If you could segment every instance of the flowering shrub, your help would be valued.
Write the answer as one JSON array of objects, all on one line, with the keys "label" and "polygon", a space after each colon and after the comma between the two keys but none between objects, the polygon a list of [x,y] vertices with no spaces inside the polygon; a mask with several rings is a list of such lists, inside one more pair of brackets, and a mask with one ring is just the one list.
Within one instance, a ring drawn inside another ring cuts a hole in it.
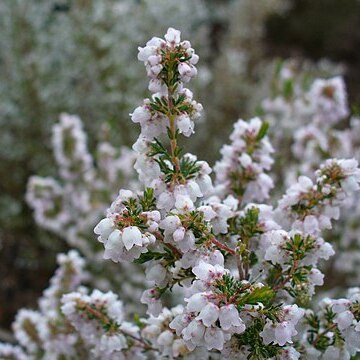
[{"label": "flowering shrub", "polygon": [[[114,292],[88,291],[81,283],[87,279],[83,261],[75,251],[59,257],[60,268],[39,303],[39,312],[22,310],[15,321],[14,330],[20,346],[0,345],[0,354],[10,359],[35,358],[55,358],[141,359],[152,358],[218,359],[349,359],[360,351],[360,288],[350,288],[345,298],[331,299],[325,294],[320,301],[313,301],[318,289],[325,281],[321,263],[335,256],[334,246],[325,237],[340,215],[340,208],[351,206],[355,192],[360,189],[360,170],[354,158],[329,158],[322,152],[316,161],[305,169],[305,174],[291,181],[284,195],[279,200],[271,199],[271,204],[260,203],[268,199],[275,183],[270,174],[276,153],[268,135],[269,123],[256,117],[248,121],[238,120],[230,137],[231,142],[220,150],[222,157],[214,167],[215,179],[214,186],[210,175],[213,169],[194,155],[183,151],[180,142],[191,135],[202,108],[185,85],[195,76],[198,57],[188,41],[181,41],[179,31],[169,27],[164,39],[154,37],[139,49],[138,59],[145,63],[151,96],[131,113],[131,120],[141,126],[140,135],[133,148],[137,155],[134,167],[138,173],[142,189],[122,189],[94,230],[104,248],[104,258],[113,262],[143,264],[147,281],[140,302],[147,305],[147,316],[130,316]],[[348,114],[345,89],[340,78],[315,81],[308,92],[296,98],[293,83],[287,86],[280,110],[304,111],[314,125],[331,136],[330,128]],[[74,147],[71,165],[60,146],[56,157],[63,169],[60,175],[68,180],[72,179],[73,164],[78,169],[88,169],[90,162],[80,146]],[[314,137],[308,137],[302,146],[316,152],[320,149],[313,145]],[[265,117],[276,119],[269,98]],[[43,194],[57,194],[62,192],[57,189]],[[302,167],[295,162],[296,172]],[[276,112],[285,118],[288,113]]]},{"label": "flowering shrub", "polygon": [[103,289],[111,288],[115,291],[121,291],[123,300],[131,299],[143,287],[144,275],[134,267],[129,274],[125,274],[125,268],[121,269],[120,273],[116,278],[110,275],[119,269],[110,263],[104,264],[102,260],[101,245],[93,241],[92,229],[101,218],[113,196],[115,196],[120,184],[131,185],[135,189],[139,186],[135,179],[133,167],[135,160],[135,153],[124,145],[120,150],[116,149],[107,141],[100,141],[93,155],[89,152],[86,141],[87,136],[83,129],[81,120],[76,116],[61,114],[59,123],[54,125],[52,140],[55,160],[59,171],[59,180],[51,177],[32,176],[29,180],[26,198],[29,205],[34,211],[34,216],[38,225],[54,233],[65,240],[69,246],[81,251],[91,265],[92,279],[92,284]]},{"label": "flowering shrub", "polygon": [[59,171],[60,180],[49,177],[32,176],[29,180],[26,198],[29,205],[34,211],[34,216],[38,225],[55,233],[66,240],[70,246],[78,248],[89,257],[93,257],[96,252],[96,247],[91,240],[90,230],[97,222],[106,208],[108,202],[115,193],[120,183],[129,184],[134,176],[132,168],[135,158],[130,149],[122,147],[120,152],[107,141],[103,141],[98,144],[94,155],[89,152],[86,141],[86,134],[83,129],[81,120],[76,116],[61,114],[59,123],[54,125],[52,140],[55,160]]}]

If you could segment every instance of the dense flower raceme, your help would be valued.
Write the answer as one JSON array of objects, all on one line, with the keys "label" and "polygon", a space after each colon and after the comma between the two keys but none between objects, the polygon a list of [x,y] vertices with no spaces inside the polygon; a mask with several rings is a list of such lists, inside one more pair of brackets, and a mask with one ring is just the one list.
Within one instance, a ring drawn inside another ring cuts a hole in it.
[{"label": "dense flower raceme", "polygon": [[[16,317],[13,327],[15,336],[19,344],[25,353],[23,358],[30,359],[43,358],[56,359],[61,356],[70,357],[81,351],[82,346],[79,342],[79,338],[72,327],[63,316],[60,309],[62,295],[66,293],[80,289],[81,283],[87,279],[87,275],[84,268],[85,262],[76,251],[72,250],[66,255],[62,254],[58,255],[58,261],[59,267],[50,282],[50,287],[44,291],[43,295],[39,301],[39,311],[24,309],[20,310]],[[0,348],[0,358],[21,359],[22,357],[16,354],[17,350],[14,348],[12,356],[6,357],[6,349]]]},{"label": "dense flower raceme", "polygon": [[[285,178],[287,185],[291,184],[299,174],[310,176],[319,166],[321,162],[329,158],[335,157],[339,158],[353,156],[352,141],[351,136],[356,133],[349,130],[348,125],[344,126],[344,121],[350,113],[344,81],[340,75],[329,79],[316,79],[309,83],[304,77],[312,78],[310,74],[298,74],[292,62],[284,62],[278,71],[273,84],[273,96],[262,101],[262,109],[265,119],[272,125],[274,130],[280,126],[282,131],[272,133],[271,137],[276,146],[280,148],[285,145],[290,146],[293,151],[285,156],[289,166],[277,169],[282,173],[278,175]],[[341,124],[339,128],[335,127]]]},{"label": "dense flower raceme", "polygon": [[85,269],[85,262],[76,251],[72,250],[67,254],[59,254],[58,259],[59,267],[51,280],[51,286],[45,290],[39,301],[39,311],[23,309],[19,312],[13,326],[15,336],[20,346],[14,346],[7,344],[0,344],[0,359],[59,359],[63,358],[134,359],[145,359],[142,350],[151,348],[149,344],[139,337],[140,329],[135,325],[125,321],[123,304],[113,292],[103,293],[97,290],[90,292],[82,283],[88,278]]},{"label": "dense flower raceme", "polygon": [[53,126],[53,133],[54,155],[59,171],[59,179],[47,177],[32,176],[29,181],[26,197],[29,205],[34,211],[35,220],[40,226],[53,232],[65,240],[70,246],[79,250],[91,261],[94,272],[98,274],[94,280],[95,284],[103,289],[109,289],[111,285],[114,290],[121,290],[124,299],[131,299],[137,291],[143,287],[144,278],[142,273],[133,268],[131,278],[126,274],[127,283],[125,284],[122,270],[116,277],[109,277],[115,270],[110,262],[104,266],[100,252],[101,247],[94,243],[91,229],[100,219],[108,204],[116,193],[120,184],[131,184],[134,188],[138,187],[134,175],[133,166],[135,159],[135,153],[130,149],[123,147],[119,150],[115,149],[108,141],[100,141],[94,154],[89,153],[86,142],[86,135],[79,117],[66,114],[62,114],[58,123]]},{"label": "dense flower raceme", "polygon": [[262,201],[269,198],[269,192],[274,186],[273,181],[266,171],[270,170],[273,160],[270,154],[274,151],[266,135],[268,124],[263,122],[258,118],[254,118],[247,122],[240,120],[235,124],[233,133],[230,135],[231,145],[226,145],[221,149],[222,159],[215,165],[216,181],[220,193],[228,193],[228,188],[231,188],[232,192],[238,196],[242,196],[244,202],[248,202],[252,200]]},{"label": "dense flower raceme", "polygon": [[100,217],[106,206],[107,201],[116,193],[115,187],[119,186],[119,182],[129,183],[133,177],[132,166],[134,159],[134,155],[128,148],[122,148],[120,153],[107,142],[100,142],[94,155],[89,152],[86,142],[86,136],[80,118],[72,115],[62,114],[58,123],[53,126],[53,134],[54,156],[59,169],[60,180],[36,176],[30,177],[26,197],[29,204],[34,210],[36,220],[39,225],[54,232],[66,240],[71,246],[79,248],[90,257],[95,253],[95,248],[87,236],[88,230]]},{"label": "dense flower raceme", "polygon": [[327,359],[349,359],[357,354],[360,348],[360,310],[359,306],[360,302],[360,288],[352,288],[348,290],[347,298],[337,299],[324,298],[319,305],[319,308],[314,311],[307,311],[305,318],[306,326],[310,335],[309,340],[312,347],[307,348],[307,356],[312,359],[321,358],[321,351],[325,351],[322,358]]},{"label": "dense flower raceme", "polygon": [[297,183],[290,187],[285,195],[279,202],[279,215],[283,219],[287,216],[291,217],[292,228],[301,230],[309,234],[318,234],[321,230],[331,228],[331,220],[339,218],[339,206],[344,203],[346,196],[359,189],[360,171],[358,167],[358,163],[355,159],[343,160],[332,159],[326,161],[317,172],[317,178],[314,184],[310,178],[304,176],[300,177]]},{"label": "dense flower raceme", "polygon": [[[141,354],[142,348],[135,345],[128,352],[128,339],[137,339],[140,330],[134,325],[123,320],[124,315],[122,303],[114,293],[110,292],[106,293],[102,293],[98,290],[94,290],[90,295],[84,294],[80,292],[76,292],[64,295],[62,300],[63,304],[61,308],[62,312],[74,327],[87,346],[90,346],[92,355],[99,358],[108,359],[115,359],[120,351],[124,352],[123,358],[130,358],[132,357],[137,359],[144,358]],[[144,346],[146,349],[147,345],[145,342]]]},{"label": "dense flower raceme", "polygon": [[[358,289],[352,289],[346,298],[337,300],[325,299],[320,303],[321,311],[312,310],[312,297],[325,280],[320,261],[334,257],[335,252],[331,244],[323,239],[324,231],[332,228],[332,222],[340,218],[340,207],[345,207],[359,188],[360,172],[356,159],[326,159],[319,157],[321,164],[314,164],[292,184],[275,207],[249,202],[267,199],[274,184],[270,173],[275,153],[267,136],[268,124],[257,117],[247,122],[239,119],[231,136],[231,144],[224,146],[221,152],[222,158],[215,166],[216,180],[214,188],[210,176],[212,168],[192,154],[184,153],[179,145],[180,136],[190,137],[202,108],[184,86],[196,73],[195,66],[198,60],[189,42],[181,40],[179,31],[170,28],[164,39],[154,38],[139,50],[139,60],[144,62],[150,81],[149,90],[154,94],[131,114],[131,120],[141,126],[140,135],[133,148],[137,155],[135,167],[143,187],[131,190],[121,189],[118,196],[94,230],[104,247],[104,258],[114,262],[143,264],[148,282],[140,300],[148,306],[146,318],[136,317],[132,324],[117,295],[111,292],[89,291],[76,282],[59,294],[56,289],[61,280],[52,280],[53,290],[46,291],[39,310],[45,313],[42,320],[38,312],[30,311],[19,314],[15,327],[23,350],[2,344],[3,352],[25,351],[30,354],[53,351],[66,357],[77,356],[83,351],[95,358],[104,359],[180,358],[191,359],[298,359],[303,356],[316,359],[348,358],[360,351],[358,337],[360,316]],[[305,111],[318,128],[330,116],[328,123],[330,127],[346,115],[346,95],[339,79],[314,83],[310,91],[313,95],[309,104],[300,96]],[[45,335],[51,332],[37,330],[37,326],[46,320],[47,312],[54,318],[62,314],[62,319],[50,342]],[[295,99],[298,89],[294,87],[294,92],[286,95]],[[36,336],[29,337],[25,330],[30,329]],[[30,326],[24,327],[24,318]]]},{"label": "dense flower raceme", "polygon": [[[311,298],[315,287],[323,284],[323,274],[317,269],[318,259],[327,259],[334,254],[332,247],[319,237],[322,229],[331,227],[330,219],[338,219],[338,210],[344,199],[357,189],[359,183],[357,164],[355,160],[330,160],[321,167],[317,174],[319,178],[308,195],[299,189],[298,197],[289,195],[297,192],[290,189],[275,211],[262,205],[255,205],[242,209],[250,199],[266,199],[274,183],[266,172],[271,169],[273,149],[266,136],[268,125],[256,117],[248,123],[239,120],[231,137],[232,144],[222,149],[223,159],[216,165],[217,183],[213,191],[208,177],[210,168],[190,154],[182,155],[177,143],[180,133],[188,137],[193,130],[192,113],[196,103],[191,103],[183,86],[190,78],[183,79],[183,63],[192,70],[194,63],[186,64],[191,58],[193,50],[186,59],[179,32],[169,28],[164,40],[153,38],[145,48],[139,48],[139,59],[145,63],[150,81],[150,90],[155,94],[132,114],[132,120],[141,125],[141,134],[134,147],[139,155],[136,165],[141,181],[149,188],[137,194],[123,190],[95,231],[105,246],[105,256],[117,261],[133,259],[145,265],[148,280],[153,281],[155,286],[145,291],[141,300],[148,305],[151,319],[158,319],[164,311],[161,300],[166,292],[181,285],[186,303],[183,308],[176,308],[176,314],[158,344],[167,353],[176,356],[180,351],[177,347],[185,344],[188,352],[202,348],[226,352],[234,338],[238,339],[238,351],[251,357],[262,347],[263,355],[297,357],[299,352],[287,348],[297,333],[295,326],[305,311],[294,305],[275,304],[276,293],[286,292],[299,303]],[[303,211],[302,195],[310,204],[305,216],[298,216],[296,204],[301,201],[299,209]],[[182,126],[183,116],[187,116],[188,132]],[[205,175],[206,192],[199,182]],[[251,277],[259,275],[263,282]],[[168,146],[164,142],[163,137],[168,137]],[[316,227],[314,221],[323,222]],[[307,224],[312,220],[313,229]]]},{"label": "dense flower raceme", "polygon": [[[279,149],[283,143],[292,150],[286,154],[286,158],[278,156],[276,151],[275,156],[284,165],[275,169],[277,178],[285,179],[285,184],[292,186],[297,180],[299,173],[314,181],[313,172],[330,157],[339,159],[353,157],[360,162],[359,144],[359,120],[357,116],[347,117],[350,112],[344,82],[339,76],[327,80],[319,79],[309,81],[304,78],[311,78],[311,74],[297,72],[291,61],[290,61],[283,64],[276,80],[277,92],[263,102],[264,115],[267,120],[283,130],[271,134],[271,139]],[[325,234],[325,239],[333,245],[338,254],[333,259],[340,285],[345,285],[342,275],[346,275],[346,285],[357,285],[359,280],[357,268],[360,261],[359,226],[358,220],[359,216],[358,195],[345,198],[343,203],[344,215],[331,231]],[[334,266],[329,266],[325,272],[330,272]],[[277,182],[278,192],[282,182]],[[329,113],[324,112],[327,108]],[[322,105],[325,100],[326,105]]]}]

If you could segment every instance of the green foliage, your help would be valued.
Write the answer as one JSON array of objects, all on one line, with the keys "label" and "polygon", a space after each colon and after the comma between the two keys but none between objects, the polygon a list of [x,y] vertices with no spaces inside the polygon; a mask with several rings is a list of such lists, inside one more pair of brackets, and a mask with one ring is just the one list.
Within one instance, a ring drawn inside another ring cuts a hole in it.
[{"label": "green foliage", "polygon": [[143,212],[150,211],[156,208],[154,193],[154,189],[148,188],[144,190],[142,195],[137,198],[131,198],[126,201],[123,201],[123,205],[127,208],[125,212],[124,210],[122,216],[116,219],[116,223],[119,228],[123,228],[129,226],[136,226],[143,230],[147,230],[147,221],[146,217],[140,215]]},{"label": "green foliage", "polygon": [[292,79],[285,79],[283,85],[283,92],[284,98],[289,100],[290,99],[293,97],[294,93],[294,84]]},{"label": "green foliage", "polygon": [[229,220],[229,232],[233,235],[239,235],[241,240],[250,239],[254,237],[263,233],[263,229],[259,224],[259,214],[260,210],[256,207],[252,207],[247,209],[244,215],[240,217],[234,217]]},{"label": "green foliage", "polygon": [[271,343],[269,345],[265,345],[262,340],[260,334],[265,324],[264,320],[258,318],[254,320],[252,325],[246,329],[244,333],[240,335],[235,335],[239,349],[242,346],[249,346],[249,354],[247,359],[252,360],[263,360],[272,358],[276,356],[281,348],[279,345],[275,345]]},{"label": "green foliage", "polygon": [[[319,315],[312,312],[305,317],[306,321],[310,328],[308,331],[307,341],[311,344],[317,349],[321,351],[325,351],[328,347],[332,345],[340,347],[343,346],[344,341],[339,330],[334,322],[336,314],[332,310],[330,307],[326,307],[322,316],[323,320],[321,322]],[[333,332],[333,337],[327,336],[329,332]]]},{"label": "green foliage", "polygon": [[208,228],[208,225],[204,218],[204,213],[196,211],[192,211],[185,214],[177,214],[179,217],[183,226],[188,230],[192,231],[196,239],[196,244],[201,244],[205,241],[208,240],[211,235]]},{"label": "green foliage", "polygon": [[254,252],[250,250],[251,244],[251,240],[255,237],[261,235],[263,231],[262,227],[259,222],[259,214],[260,210],[256,207],[252,207],[247,210],[243,216],[239,217],[234,217],[228,220],[229,228],[229,233],[232,235],[237,235],[239,238],[237,251],[241,261],[242,273],[244,274],[241,274],[244,279],[248,278],[250,264],[254,264],[257,262],[257,258]]},{"label": "green foliage", "polygon": [[149,249],[146,253],[142,253],[139,258],[134,260],[134,262],[139,264],[143,264],[149,261],[156,260],[164,260],[164,265],[168,265],[173,264],[177,259],[176,254],[170,249],[165,246],[164,248],[164,252],[159,252],[153,251]]},{"label": "green foliage", "polygon": [[261,303],[265,305],[265,304],[269,304],[272,299],[274,298],[275,294],[275,292],[270,288],[266,286],[262,286],[264,287],[259,287],[255,288],[250,292],[247,293],[239,299],[238,304],[239,307],[243,306],[247,304],[255,305]]},{"label": "green foliage", "polygon": [[[196,176],[200,169],[200,166],[198,165],[196,160],[192,160],[185,156],[181,157],[182,149],[177,146],[174,153],[175,157],[179,158],[180,169],[176,169],[175,165],[173,163],[173,158],[169,152],[165,147],[159,140],[155,138],[153,142],[150,144],[151,150],[148,155],[154,159],[158,164],[161,170],[165,175],[164,179],[167,184],[173,182],[178,183],[182,183]],[[168,136],[171,140],[174,136],[176,138],[178,134],[178,130],[173,136],[169,128],[168,131]]]},{"label": "green foliage", "polygon": [[224,274],[222,278],[216,282],[215,286],[218,292],[225,295],[227,302],[233,302],[238,307],[239,311],[246,305],[256,305],[258,304],[269,305],[275,294],[273,290],[266,286],[260,287],[253,287],[250,283],[237,280],[229,274]]},{"label": "green foliage", "polygon": [[194,178],[199,171],[200,170],[200,166],[198,165],[196,160],[192,160],[186,157],[182,157],[180,161],[180,170],[181,174],[185,180],[190,180],[188,179]]},{"label": "green foliage", "polygon": [[154,189],[150,188],[146,188],[144,191],[143,195],[139,197],[139,202],[143,212],[155,210],[156,208],[156,200],[154,194]]},{"label": "green foliage", "polygon": [[150,104],[152,110],[165,114],[167,114],[169,110],[168,111],[169,107],[168,101],[166,97],[160,97],[162,98],[156,97],[155,96],[154,101],[153,100]]},{"label": "green foliage", "polygon": [[290,265],[294,261],[299,261],[305,258],[306,255],[314,249],[316,242],[316,241],[313,237],[309,235],[305,237],[304,237],[300,234],[298,233],[289,239],[291,240],[287,242],[286,243],[283,248],[289,255],[291,259]]},{"label": "green foliage", "polygon": [[270,261],[271,268],[268,275],[267,282],[269,285],[277,289],[282,288],[288,292],[293,297],[297,299],[297,303],[305,306],[309,300],[309,283],[308,278],[313,266],[303,265],[298,264],[315,248],[316,240],[310,235],[304,237],[300,234],[296,234],[283,245],[282,249],[285,250],[288,257],[286,264],[289,265],[285,271],[279,264],[272,264]]},{"label": "green foliage", "polygon": [[248,183],[252,181],[256,180],[256,175],[251,171],[244,169],[239,169],[239,170],[229,173],[229,177],[231,181],[231,189],[238,197],[242,197],[244,194],[246,190]]},{"label": "green foliage", "polygon": [[260,128],[256,137],[256,141],[260,141],[267,135],[270,125],[268,122],[262,122],[262,124]]}]

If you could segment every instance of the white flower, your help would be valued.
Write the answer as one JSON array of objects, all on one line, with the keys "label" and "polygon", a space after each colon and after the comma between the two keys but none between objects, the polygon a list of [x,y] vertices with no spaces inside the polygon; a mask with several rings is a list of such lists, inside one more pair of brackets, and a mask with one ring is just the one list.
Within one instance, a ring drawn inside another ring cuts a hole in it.
[{"label": "white flower", "polygon": [[191,120],[189,116],[185,114],[183,114],[176,118],[177,127],[178,127],[180,133],[181,133],[188,137],[189,136],[194,132],[194,124]]},{"label": "white flower", "polygon": [[185,299],[188,303],[186,307],[189,312],[200,312],[208,303],[208,301],[205,294],[201,293],[196,293],[187,299]]},{"label": "white flower", "polygon": [[196,320],[202,320],[203,324],[207,327],[208,327],[214,324],[219,317],[219,308],[215,304],[209,303],[200,311],[200,312],[198,316],[197,315]]},{"label": "white flower", "polygon": [[108,352],[112,352],[119,351],[125,348],[127,348],[127,342],[125,336],[121,334],[111,335],[105,334],[101,337],[100,344],[100,350],[104,352],[104,353]]},{"label": "white flower", "polygon": [[169,28],[165,36],[166,41],[167,41],[173,44],[171,45],[176,45],[180,43],[180,39],[181,33],[180,31],[176,30],[173,28]]},{"label": "white flower", "polygon": [[168,216],[159,223],[159,227],[164,230],[164,233],[165,237],[171,236],[178,228],[182,228],[181,223],[181,222],[178,216],[174,215],[169,215],[171,216]]},{"label": "white flower", "polygon": [[200,261],[198,265],[194,267],[192,271],[197,277],[199,279],[205,282],[209,281],[213,281],[217,279],[217,278],[221,278],[225,272],[225,270],[222,266],[218,265],[214,266],[203,261]]},{"label": "white flower", "polygon": [[168,330],[161,333],[157,340],[158,344],[163,346],[170,345],[173,341],[173,335],[171,331]]},{"label": "white flower", "polygon": [[178,228],[174,231],[173,236],[175,242],[178,242],[184,239],[185,233],[185,229],[184,227],[180,227]]},{"label": "white flower", "polygon": [[194,207],[194,205],[190,198],[186,195],[182,195],[180,194],[176,196],[175,205],[176,208],[181,211],[186,212],[193,209]]},{"label": "white flower", "polygon": [[309,98],[312,104],[315,109],[318,120],[322,125],[329,126],[348,116],[349,111],[344,81],[342,77],[338,76],[331,79],[324,80],[322,79],[315,79],[309,92]]},{"label": "white flower", "polygon": [[117,229],[115,229],[110,235],[105,244],[104,259],[110,259],[115,262],[119,262],[120,259],[123,252],[124,244],[123,244],[121,235],[122,235],[121,231]]},{"label": "white flower", "polygon": [[338,314],[334,320],[340,330],[343,330],[347,328],[352,324],[354,320],[354,316],[351,311],[347,310],[348,311],[344,311]]},{"label": "white flower", "polygon": [[322,357],[322,360],[340,360],[338,359],[345,360],[350,360],[350,354],[345,349],[341,349],[334,346],[329,346],[324,353]]},{"label": "white flower", "polygon": [[314,285],[321,286],[324,284],[324,274],[321,273],[318,269],[314,268],[313,268],[310,273],[309,275],[309,279]]},{"label": "white flower", "polygon": [[138,106],[131,115],[131,118],[134,123],[144,123],[149,120],[151,119],[151,114],[149,110],[146,107],[142,106]]},{"label": "white flower", "polygon": [[245,326],[242,320],[240,319],[238,311],[234,305],[232,304],[228,304],[230,305],[225,305],[220,308],[219,319],[221,328],[224,330],[228,330],[232,327],[237,327],[236,331],[237,333],[241,333],[245,331]]},{"label": "white flower", "polygon": [[152,281],[159,285],[163,282],[167,274],[166,268],[165,268],[160,264],[154,264],[156,265],[151,264],[151,266],[147,268],[146,272],[146,276],[147,280]]},{"label": "white flower", "polygon": [[208,327],[205,332],[204,339],[206,343],[207,349],[209,350],[213,349],[222,350],[224,345],[225,340],[224,338],[224,334],[219,328],[215,327]]},{"label": "white flower", "polygon": [[131,227],[124,228],[123,231],[122,236],[122,240],[126,249],[129,250],[135,245],[140,246],[142,246],[142,234],[140,230],[135,226],[129,226]]},{"label": "white flower", "polygon": [[104,218],[98,223],[94,229],[94,233],[98,235],[99,235],[99,241],[103,242],[107,239],[114,229],[114,223],[111,219],[107,218]]},{"label": "white flower", "polygon": [[141,303],[148,305],[148,308],[147,313],[153,315],[153,316],[157,316],[161,313],[162,307],[161,301],[160,301],[158,292],[157,292],[156,288],[154,289],[149,289],[144,291],[140,299]]},{"label": "white flower", "polygon": [[197,320],[192,320],[188,325],[182,332],[183,339],[187,341],[191,340],[194,343],[201,343],[202,340],[204,336],[205,330],[206,329],[202,322]]},{"label": "white flower", "polygon": [[281,346],[285,345],[288,342],[292,342],[291,340],[293,333],[293,329],[289,322],[285,321],[284,321],[280,323],[275,327],[275,342],[277,343]]}]

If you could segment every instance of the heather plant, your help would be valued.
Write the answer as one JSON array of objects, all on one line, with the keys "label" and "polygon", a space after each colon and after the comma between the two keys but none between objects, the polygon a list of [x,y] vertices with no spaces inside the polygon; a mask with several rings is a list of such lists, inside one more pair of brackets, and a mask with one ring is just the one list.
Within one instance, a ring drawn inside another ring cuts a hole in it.
[{"label": "heather plant", "polygon": [[[136,45],[146,40],[147,33],[160,30],[174,24],[185,32],[194,34],[194,41],[204,60],[199,80],[195,85],[206,102],[208,90],[216,88],[208,85],[212,80],[213,68],[227,69],[227,63],[214,64],[218,53],[231,58],[231,44],[224,49],[230,26],[228,22],[231,15],[240,14],[245,17],[248,13],[255,29],[264,27],[265,16],[251,16],[254,12],[250,1],[241,1],[244,6],[233,0],[184,1],[146,0],[137,1],[127,0],[41,0],[37,1],[15,0],[5,0],[0,3],[0,15],[3,20],[0,24],[0,56],[1,68],[0,101],[0,142],[3,148],[1,155],[3,176],[10,179],[2,183],[2,193],[0,199],[0,221],[8,229],[27,232],[17,224],[18,214],[24,215],[23,195],[27,178],[36,171],[46,174],[55,170],[50,164],[49,151],[44,151],[44,145],[50,148],[49,136],[54,119],[62,112],[77,114],[83,119],[85,127],[93,140],[98,132],[102,123],[107,122],[112,129],[110,134],[117,143],[130,145],[136,133],[126,120],[129,109],[143,97],[145,86],[138,64],[131,61],[136,53]],[[250,23],[233,19],[231,25],[238,27],[237,33],[244,34],[247,46],[235,52],[245,55],[261,47],[257,31],[243,31]],[[260,14],[266,14],[276,10],[277,6],[272,7],[268,0],[260,0],[257,5]],[[218,117],[211,100],[207,105],[213,124]],[[241,66],[239,77],[248,72],[249,65],[238,62]],[[243,79],[230,87],[236,91],[246,83]],[[223,80],[222,89],[230,88],[227,80],[234,79],[232,75]],[[230,97],[214,94],[215,99],[228,101]],[[214,74],[213,82],[220,83]],[[200,137],[198,143],[207,144]],[[17,140],[17,147],[11,146]],[[95,146],[91,141],[90,148]]]},{"label": "heather plant", "polygon": [[[26,199],[29,205],[34,211],[34,217],[38,225],[53,232],[64,239],[71,247],[77,248],[88,257],[96,259],[96,243],[90,240],[91,229],[98,221],[105,210],[110,199],[116,194],[119,184],[130,184],[134,178],[133,165],[135,161],[134,153],[126,147],[117,150],[106,140],[99,142],[93,155],[90,153],[87,144],[87,137],[80,118],[74,115],[62,114],[58,123],[53,126],[52,142],[55,161],[59,172],[58,179],[50,177],[33,176],[29,178]],[[136,187],[135,180],[133,186]]]},{"label": "heather plant", "polygon": [[[336,256],[333,244],[325,240],[325,234],[333,231],[333,223],[340,218],[340,208],[349,207],[360,187],[360,170],[355,158],[320,157],[319,164],[310,163],[304,174],[290,181],[283,196],[271,198],[271,191],[276,184],[271,173],[277,148],[271,145],[268,122],[256,117],[248,121],[238,120],[230,137],[230,144],[222,146],[220,159],[213,168],[193,155],[183,150],[186,138],[191,137],[203,109],[186,86],[197,73],[198,56],[189,42],[181,40],[179,31],[169,28],[164,38],[153,38],[139,48],[138,59],[145,64],[151,94],[131,113],[131,120],[140,126],[140,136],[132,147],[136,153],[135,167],[139,180],[139,188],[122,189],[94,230],[104,249],[103,258],[119,264],[142,264],[147,280],[140,302],[147,305],[147,316],[133,315],[124,310],[122,301],[111,291],[90,290],[83,286],[87,279],[84,262],[75,251],[59,257],[59,268],[39,303],[39,311],[21,310],[14,324],[14,330],[20,346],[0,344],[0,354],[8,359],[41,358],[149,359],[154,358],[215,359],[350,359],[360,352],[360,288],[340,289],[336,299],[318,291],[325,282],[321,264]],[[313,115],[312,122],[325,131],[348,115],[346,93],[341,78],[326,80],[315,80],[310,89]],[[62,174],[71,178],[71,170],[65,161]],[[79,167],[88,166],[88,158],[80,155]],[[215,173],[214,184],[211,176],[212,169]]]},{"label": "heather plant", "polygon": [[[336,76],[325,79],[314,78],[314,71],[299,72],[292,60],[279,64],[273,80],[271,96],[263,100],[261,104],[261,112],[266,120],[270,123],[270,136],[275,147],[279,149],[290,148],[286,153],[278,151],[274,153],[275,157],[275,167],[273,177],[285,180],[277,183],[276,192],[281,193],[286,185],[290,186],[301,174],[310,177],[320,164],[330,158],[341,158],[354,157],[356,161],[360,159],[359,146],[359,119],[356,113],[350,116],[350,111],[343,77]],[[334,286],[341,287],[358,284],[358,273],[357,269],[360,263],[360,257],[358,237],[359,226],[358,221],[359,217],[358,194],[354,194],[347,202],[343,211],[343,215],[332,230],[324,233],[325,237],[339,253],[328,264],[324,264],[327,273],[332,280]],[[277,127],[283,131],[277,132]],[[327,71],[325,66],[323,70]]]},{"label": "heather plant", "polygon": [[111,288],[115,291],[122,291],[122,299],[131,299],[136,293],[136,288],[143,288],[144,277],[134,268],[131,272],[128,266],[126,275],[123,267],[117,276],[111,276],[117,270],[112,263],[103,264],[100,244],[93,241],[92,229],[98,223],[112,198],[117,194],[119,185],[131,186],[135,189],[139,186],[135,179],[133,167],[135,160],[135,153],[130,149],[124,146],[117,150],[106,138],[106,129],[104,129],[103,140],[99,142],[93,155],[89,150],[87,144],[87,136],[79,117],[67,114],[61,114],[59,121],[53,126],[52,142],[55,161],[59,172],[58,178],[35,176],[30,177],[26,197],[28,204],[34,211],[34,218],[39,226],[53,233],[64,240],[68,246],[81,252],[86,258],[91,268],[93,285],[99,286],[103,289]]}]

